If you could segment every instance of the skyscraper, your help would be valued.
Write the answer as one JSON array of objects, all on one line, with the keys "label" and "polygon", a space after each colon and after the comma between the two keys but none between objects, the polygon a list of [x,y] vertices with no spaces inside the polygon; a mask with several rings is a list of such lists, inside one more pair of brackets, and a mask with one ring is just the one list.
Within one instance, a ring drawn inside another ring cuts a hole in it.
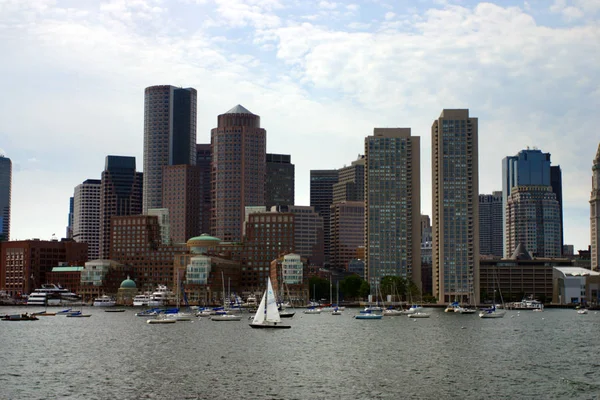
[{"label": "skyscraper", "polygon": [[88,243],[88,260],[97,260],[100,256],[100,226],[101,180],[95,179],[87,179],[82,183],[75,187],[73,199],[73,240],[80,243]]},{"label": "skyscraper", "polygon": [[145,89],[144,128],[144,175],[143,212],[146,213],[149,208],[162,208],[162,180],[163,166],[184,164],[195,165],[196,161],[196,106],[197,92],[192,88],[179,88],[167,85],[152,86]]},{"label": "skyscraper", "polygon": [[343,201],[335,203],[331,206],[331,237],[330,260],[331,266],[335,268],[347,270],[349,261],[356,257],[357,249],[364,245],[364,202],[352,201]]},{"label": "skyscraper", "polygon": [[523,244],[533,256],[549,258],[561,257],[562,249],[560,242],[560,226],[559,205],[551,186],[539,185],[520,185],[512,188],[508,201],[506,212],[506,230],[507,230],[505,251],[516,249],[519,244]]},{"label": "skyscraper", "polygon": [[364,180],[365,160],[365,156],[359,156],[357,160],[353,161],[350,166],[344,167],[338,170],[338,179],[337,183],[333,184],[333,204],[345,201],[353,201],[364,202]]},{"label": "skyscraper", "polygon": [[70,197],[69,200],[68,224],[66,230],[66,238],[68,239],[72,239],[73,237],[73,228],[74,208],[74,197]]},{"label": "skyscraper", "polygon": [[528,148],[520,151],[516,156],[509,156],[504,158],[502,162],[503,185],[502,189],[503,203],[503,230],[504,258],[509,257],[515,249],[507,246],[507,204],[513,187],[520,186],[549,186],[554,194],[559,204],[559,211],[561,223],[560,232],[561,237],[560,242],[563,243],[562,234],[562,191],[561,172],[559,166],[551,167],[551,155],[535,148],[532,149]]},{"label": "skyscraper", "polygon": [[432,260],[433,294],[440,303],[459,301],[474,304],[479,304],[479,273],[478,148],[478,120],[469,116],[469,109],[444,109],[438,119],[434,120],[432,127],[432,243]]},{"label": "skyscraper", "polygon": [[11,159],[0,154],[0,241],[10,241],[10,228],[11,206],[12,174],[12,164]]},{"label": "skyscraper", "polygon": [[[560,166],[550,166],[550,179],[552,190],[555,194],[558,202],[559,207],[560,225],[560,236],[561,250],[564,244],[564,237],[563,214],[562,189],[562,174]],[[562,249],[561,254],[562,256]]]},{"label": "skyscraper", "polygon": [[503,204],[501,191],[496,191],[491,194],[479,194],[479,233],[480,255],[491,255],[499,257],[503,256]]},{"label": "skyscraper", "polygon": [[593,163],[592,172],[592,188],[590,202],[590,219],[591,241],[591,268],[595,271],[600,271],[600,143]]},{"label": "skyscraper", "polygon": [[295,226],[294,236],[295,240],[294,244],[295,252],[303,258],[307,259],[308,265],[315,266],[322,266],[324,262],[323,224],[323,218],[310,206],[302,206],[292,205],[288,206],[275,206],[270,210],[285,213],[293,213]]},{"label": "skyscraper", "polygon": [[196,144],[196,166],[198,167],[200,175],[200,198],[201,204],[200,229],[202,233],[206,233],[210,232],[211,193],[211,170],[212,152],[210,143],[208,144]]},{"label": "skyscraper", "polygon": [[202,209],[201,194],[201,177],[200,170],[197,166],[182,164],[184,165],[172,165],[163,167],[163,207],[169,209],[170,238],[175,244],[184,243],[190,238],[201,235],[201,213]]},{"label": "skyscraper", "polygon": [[266,157],[266,131],[260,127],[260,117],[250,112],[240,104],[225,113],[218,116],[218,127],[211,130],[212,162],[211,193],[212,204],[211,211],[211,234],[225,241],[240,241],[243,236],[243,225],[245,214],[245,206],[264,206]]},{"label": "skyscraper", "polygon": [[367,278],[372,287],[378,285],[384,276],[398,276],[410,279],[420,288],[421,284],[421,224],[420,201],[420,137],[412,136],[410,128],[375,128],[373,136],[365,137],[365,251]]},{"label": "skyscraper", "polygon": [[115,216],[128,216],[142,214],[143,173],[136,172],[136,166],[135,157],[119,156],[108,155],[105,161],[105,168],[101,176],[100,203],[100,213],[99,258],[108,259],[110,255],[111,218]]},{"label": "skyscraper", "polygon": [[295,201],[294,197],[295,189],[295,166],[291,162],[291,156],[283,154],[272,154],[266,153],[266,170],[265,193],[265,204],[268,210],[273,206],[289,205],[293,205]]},{"label": "skyscraper", "polygon": [[338,182],[338,170],[310,170],[310,204],[314,209],[323,219],[323,229],[324,251],[325,263],[328,263],[330,258],[330,238],[331,212],[330,207],[333,203],[333,185]]}]

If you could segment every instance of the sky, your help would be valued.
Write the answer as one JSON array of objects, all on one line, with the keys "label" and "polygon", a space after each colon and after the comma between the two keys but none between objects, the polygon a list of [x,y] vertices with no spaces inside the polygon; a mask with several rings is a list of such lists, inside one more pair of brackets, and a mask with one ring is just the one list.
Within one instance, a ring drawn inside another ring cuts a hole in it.
[{"label": "sky", "polygon": [[145,87],[164,84],[198,89],[197,142],[210,143],[210,129],[216,127],[217,116],[238,104],[261,116],[261,126],[267,130],[267,152],[290,154],[296,167],[296,205],[309,205],[310,169],[340,169],[364,153],[364,139],[377,127],[410,127],[413,135],[421,137],[421,213],[431,215],[431,125],[444,108],[469,108],[471,116],[479,118],[479,190],[481,194],[501,190],[501,159],[528,147],[551,153],[552,164],[562,167],[565,243],[585,250],[590,243],[589,208],[592,163],[600,140],[600,0],[544,0],[479,2],[464,0],[365,0],[359,1],[257,0],[0,0],[0,151],[13,161],[11,240],[65,237],[70,198],[76,186],[87,179],[100,179],[106,155],[135,155],[140,172],[143,165],[143,104]]}]

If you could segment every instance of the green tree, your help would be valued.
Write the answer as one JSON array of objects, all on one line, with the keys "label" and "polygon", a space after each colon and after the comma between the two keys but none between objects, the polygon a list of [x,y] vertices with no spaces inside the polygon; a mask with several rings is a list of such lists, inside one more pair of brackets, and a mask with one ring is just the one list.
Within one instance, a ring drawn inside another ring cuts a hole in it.
[{"label": "green tree", "polygon": [[[397,299],[397,301],[401,301],[402,297],[406,294],[406,284],[407,280],[405,278],[397,276],[386,276],[381,278],[380,285],[381,296],[385,299],[387,295],[392,295],[392,299],[393,298]],[[397,298],[398,295],[401,298]]]},{"label": "green tree", "polygon": [[361,284],[359,291],[359,296],[362,298],[366,298],[370,293],[370,286],[368,282],[367,281],[363,281]]},{"label": "green tree", "polygon": [[318,302],[322,298],[329,299],[330,289],[330,281],[326,279],[314,276],[309,279],[309,288],[310,298]]},{"label": "green tree", "polygon": [[407,294],[410,300],[411,298],[413,302],[417,301],[421,299],[421,293],[418,287],[412,280],[408,280],[407,290]]},{"label": "green tree", "polygon": [[343,295],[343,298],[348,299],[355,299],[358,297],[361,286],[364,280],[357,275],[349,275],[340,281],[340,290]]}]

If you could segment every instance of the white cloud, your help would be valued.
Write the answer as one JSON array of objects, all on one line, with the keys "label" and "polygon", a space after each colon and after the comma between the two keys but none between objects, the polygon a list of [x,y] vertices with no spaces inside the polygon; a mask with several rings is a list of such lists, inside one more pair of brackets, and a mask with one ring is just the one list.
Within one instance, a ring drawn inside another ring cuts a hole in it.
[{"label": "white cloud", "polygon": [[388,21],[393,19],[396,15],[394,12],[387,12],[385,15],[385,20],[389,20]]},{"label": "white cloud", "polygon": [[321,8],[331,10],[336,9],[338,5],[337,3],[333,2],[324,1],[320,1],[318,5],[320,9]]}]

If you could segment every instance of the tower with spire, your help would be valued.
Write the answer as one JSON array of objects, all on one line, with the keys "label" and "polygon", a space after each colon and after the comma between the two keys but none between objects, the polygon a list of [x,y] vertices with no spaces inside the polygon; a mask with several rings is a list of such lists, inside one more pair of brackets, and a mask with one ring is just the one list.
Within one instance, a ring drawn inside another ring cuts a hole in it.
[{"label": "tower with spire", "polygon": [[599,260],[600,250],[600,169],[600,143],[593,163],[592,172],[593,172],[592,179],[592,188],[590,202],[590,218],[591,240],[591,267],[595,272],[600,270]]}]

